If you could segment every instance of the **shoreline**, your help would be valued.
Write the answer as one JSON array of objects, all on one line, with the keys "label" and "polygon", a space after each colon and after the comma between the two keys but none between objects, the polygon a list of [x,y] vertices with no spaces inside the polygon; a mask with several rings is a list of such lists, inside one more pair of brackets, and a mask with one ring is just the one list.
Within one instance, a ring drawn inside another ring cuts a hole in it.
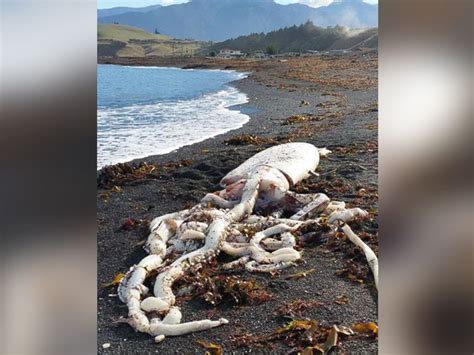
[{"label": "shoreline", "polygon": [[[214,69],[221,70],[233,70],[230,68],[235,62],[235,60],[231,60],[205,57],[157,57],[152,56],[148,57],[141,57],[137,58],[131,57],[98,57],[98,64],[105,65],[138,66],[149,67],[161,67],[182,69],[191,70],[207,69],[214,70]],[[260,60],[250,60],[247,62],[257,62]],[[241,62],[239,59],[237,62]]]},{"label": "shoreline", "polygon": [[[228,124],[229,128],[225,128],[203,134],[203,137],[196,138],[187,142],[183,145],[177,141],[170,142],[169,146],[176,147],[164,150],[158,147],[156,148],[161,152],[151,153],[144,152],[135,157],[127,157],[120,161],[112,162],[121,158],[117,157],[114,159],[110,159],[111,162],[100,167],[97,165],[97,172],[108,166],[113,166],[119,164],[129,164],[138,161],[146,160],[151,157],[166,155],[179,149],[185,146],[190,146],[229,132],[241,128],[251,120],[251,117],[243,111],[252,111],[251,108],[244,108],[249,99],[247,94],[239,90],[235,84],[249,76],[249,72],[239,72],[234,70],[214,69],[198,69],[206,71],[217,71],[229,73],[238,79],[233,78],[216,91],[208,92],[194,96],[185,100],[177,100],[181,103],[187,101],[191,102],[195,101],[204,102],[201,100],[211,100],[223,92],[232,95],[234,90],[238,93],[239,97],[243,95],[238,101],[233,98],[227,98],[224,104],[217,102],[211,110],[217,111],[221,109],[225,109],[226,113],[237,112],[242,115],[241,122],[233,122],[233,124]],[[146,68],[158,68],[162,69],[168,67],[162,67],[150,66]],[[107,65],[122,66],[117,64],[103,64]],[[146,105],[160,104],[160,102],[152,103]],[[181,68],[173,67],[173,69],[182,70]]]},{"label": "shoreline", "polygon": [[182,63],[180,66],[176,66],[166,65],[166,62],[162,63],[150,63],[146,66],[145,63],[137,62],[136,64],[130,63],[127,64],[118,62],[116,63],[105,61],[99,61],[96,65],[117,66],[121,67],[138,68],[153,68],[170,69],[185,70],[190,71],[197,70],[218,71],[222,71],[233,72],[241,74],[250,74],[250,73],[243,71],[235,69],[224,69],[225,66],[219,65],[207,67],[208,66],[200,66],[193,68],[186,67],[186,64]]},{"label": "shoreline", "polygon": [[[330,197],[370,211],[371,220],[353,227],[377,251],[377,112],[374,106],[377,102],[377,86],[372,86],[361,91],[335,85],[331,87],[317,82],[322,76],[320,72],[310,80],[295,80],[287,64],[275,61],[260,64],[247,78],[231,83],[247,95],[249,101],[241,107],[258,110],[248,114],[250,120],[242,127],[192,145],[184,146],[170,153],[132,160],[132,166],[145,162],[157,168],[152,173],[124,182],[114,175],[102,175],[101,183],[109,181],[111,186],[99,186],[97,199],[98,209],[98,351],[105,354],[139,352],[193,353],[200,354],[205,350],[195,342],[200,338],[224,346],[224,352],[245,353],[248,349],[237,347],[229,339],[229,334],[248,332],[256,336],[270,333],[287,322],[274,316],[274,309],[296,300],[315,300],[322,303],[321,307],[310,308],[302,316],[330,325],[335,324],[348,325],[358,322],[377,321],[377,297],[370,274],[365,272],[365,261],[359,254],[351,255],[350,246],[343,244],[337,249],[331,249],[323,243],[305,247],[302,263],[283,271],[280,277],[259,274],[237,273],[247,280],[255,280],[272,295],[270,300],[259,305],[243,306],[221,305],[215,308],[200,299],[178,302],[183,312],[183,321],[225,317],[231,324],[204,332],[175,338],[167,338],[163,344],[155,344],[149,336],[136,333],[126,324],[114,326],[110,319],[126,315],[126,307],[115,297],[109,297],[116,289],[102,287],[119,273],[125,271],[145,255],[139,244],[147,235],[146,222],[157,216],[184,208],[199,201],[205,194],[216,190],[221,177],[255,153],[272,145],[292,141],[305,141],[334,151],[328,158],[321,161],[318,170],[320,178],[313,177],[296,187],[301,193],[324,192]],[[345,339],[334,352],[377,353],[377,339]],[[336,274],[345,268],[353,257],[364,272],[359,275],[360,283]],[[340,86],[341,62],[335,61],[334,73],[326,75]],[[360,77],[376,76],[376,70],[368,68],[361,56]],[[316,270],[299,280],[289,280],[284,277],[309,269]],[[288,353],[290,349],[277,341],[271,353],[280,354]],[[133,227],[124,229],[124,223],[132,219],[138,223]],[[295,114],[309,119],[289,123]],[[252,136],[256,140],[249,142],[237,138]],[[102,349],[101,344],[111,343],[110,349]],[[341,297],[347,298],[347,302],[334,302]],[[355,81],[351,70],[347,81]],[[290,64],[306,66],[306,62]],[[268,351],[266,347],[252,351]],[[239,68],[249,69],[247,63]]]}]

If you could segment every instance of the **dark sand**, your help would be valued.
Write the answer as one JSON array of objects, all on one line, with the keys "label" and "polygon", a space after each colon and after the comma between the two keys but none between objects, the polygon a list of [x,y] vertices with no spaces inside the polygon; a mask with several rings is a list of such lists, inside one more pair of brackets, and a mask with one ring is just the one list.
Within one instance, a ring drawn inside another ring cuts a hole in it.
[{"label": "dark sand", "polygon": [[[343,247],[330,247],[323,242],[304,246],[303,262],[284,271],[277,278],[269,275],[243,273],[245,279],[254,278],[272,295],[272,299],[259,305],[232,307],[228,302],[215,308],[199,298],[181,304],[184,321],[224,317],[230,320],[230,324],[207,331],[174,338],[169,337],[161,344],[155,344],[151,336],[135,332],[127,324],[114,324],[113,321],[127,314],[127,308],[116,296],[116,287],[103,288],[118,272],[123,272],[146,255],[139,243],[147,237],[146,226],[127,231],[119,229],[126,219],[149,220],[163,214],[183,209],[187,205],[198,202],[207,192],[217,190],[221,177],[249,157],[272,144],[254,145],[226,145],[223,141],[237,135],[248,134],[281,142],[303,141],[334,150],[329,158],[322,160],[318,169],[321,178],[313,177],[297,188],[303,192],[325,192],[331,198],[345,201],[353,206],[368,209],[371,213],[371,219],[353,227],[357,233],[366,232],[372,247],[377,250],[377,102],[377,88],[372,81],[377,79],[377,68],[364,66],[367,57],[357,54],[344,59],[359,69],[343,70],[339,67],[321,72],[320,76],[351,81],[351,76],[371,77],[372,84],[360,89],[337,82],[329,86],[315,80],[310,81],[289,79],[288,63],[275,62],[256,68],[249,78],[236,82],[235,86],[247,94],[250,101],[243,109],[250,109],[251,121],[240,129],[180,149],[169,154],[137,160],[156,165],[161,176],[119,186],[122,191],[98,188],[98,352],[106,354],[132,353],[187,354],[204,354],[205,350],[195,342],[200,338],[222,345],[225,353],[241,353],[284,354],[292,350],[281,342],[276,342],[276,348],[236,348],[229,339],[230,335],[247,332],[257,335],[269,334],[286,322],[271,313],[285,302],[301,299],[322,301],[324,305],[305,312],[303,318],[313,319],[329,326],[334,324],[349,325],[358,322],[377,322],[378,300],[371,275],[365,276],[360,283],[336,275],[336,271],[342,269],[349,258],[356,256],[356,262],[367,272],[364,259],[348,242],[342,242]],[[337,353],[377,353],[377,339],[346,338],[333,351]],[[322,120],[283,125],[287,118],[296,115],[314,115]],[[315,272],[297,280],[285,280],[283,276],[314,268]],[[187,166],[163,168],[163,163],[190,160]],[[339,296],[347,296],[348,304],[338,304],[334,302]],[[103,350],[102,343],[111,343],[110,348]],[[372,53],[369,58],[376,61],[376,54]],[[300,103],[307,100],[308,106]],[[306,70],[314,70],[310,65]]]}]

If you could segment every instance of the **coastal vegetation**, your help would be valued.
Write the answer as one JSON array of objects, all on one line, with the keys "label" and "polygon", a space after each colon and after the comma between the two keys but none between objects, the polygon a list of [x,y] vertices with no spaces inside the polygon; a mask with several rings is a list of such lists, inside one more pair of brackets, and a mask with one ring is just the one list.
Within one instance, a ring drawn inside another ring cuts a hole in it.
[{"label": "coastal vegetation", "polygon": [[269,54],[295,52],[338,50],[348,49],[356,47],[377,48],[378,32],[377,28],[364,30],[350,30],[341,26],[337,26],[324,28],[316,26],[310,21],[307,22],[299,26],[286,27],[278,30],[266,33],[254,33],[246,36],[242,36],[215,44],[212,49],[216,51],[226,48],[230,48],[236,50],[240,50],[247,53],[263,51]]}]

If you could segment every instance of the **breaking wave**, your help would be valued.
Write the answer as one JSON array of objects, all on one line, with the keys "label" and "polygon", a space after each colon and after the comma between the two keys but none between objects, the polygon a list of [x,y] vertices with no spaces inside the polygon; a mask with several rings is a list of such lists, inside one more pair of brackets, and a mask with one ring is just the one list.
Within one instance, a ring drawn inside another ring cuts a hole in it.
[{"label": "breaking wave", "polygon": [[[168,153],[186,145],[190,145],[243,126],[249,120],[248,116],[236,110],[228,109],[232,106],[247,103],[248,99],[245,94],[230,86],[225,86],[222,90],[212,93],[208,93],[191,99],[171,100],[166,100],[150,104],[142,104],[119,107],[98,107],[98,151],[97,164],[99,169],[106,165],[114,164],[148,156]],[[235,79],[244,78],[244,74],[236,73]]]}]

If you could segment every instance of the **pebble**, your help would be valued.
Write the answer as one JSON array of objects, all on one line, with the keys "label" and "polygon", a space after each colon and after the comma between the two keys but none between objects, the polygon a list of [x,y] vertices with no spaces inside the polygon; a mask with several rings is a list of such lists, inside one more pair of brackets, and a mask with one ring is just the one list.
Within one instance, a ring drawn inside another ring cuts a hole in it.
[{"label": "pebble", "polygon": [[105,343],[101,346],[105,349],[106,349],[110,347],[112,345],[109,343]]}]

